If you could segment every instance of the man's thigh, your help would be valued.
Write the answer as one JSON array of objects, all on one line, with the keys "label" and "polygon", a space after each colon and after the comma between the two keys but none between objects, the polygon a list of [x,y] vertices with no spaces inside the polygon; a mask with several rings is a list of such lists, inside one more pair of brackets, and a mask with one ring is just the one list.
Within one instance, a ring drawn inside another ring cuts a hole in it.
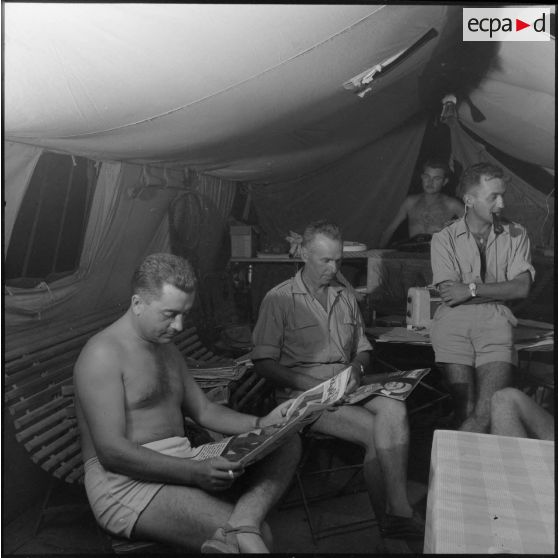
[{"label": "man's thigh", "polygon": [[520,409],[521,419],[528,433],[533,436],[539,439],[544,440],[554,441],[555,437],[555,430],[554,417],[524,393],[520,392],[523,397],[519,398],[518,403]]},{"label": "man's thigh", "polygon": [[373,435],[374,421],[374,414],[363,407],[357,406],[342,405],[338,407],[333,411],[324,410],[319,419],[312,425],[311,430],[332,436],[344,440],[362,445]]},{"label": "man's thigh", "polygon": [[233,504],[225,498],[225,493],[209,493],[195,487],[172,485],[164,485],[143,511],[137,521],[133,533],[135,538],[144,538],[161,541],[199,551],[201,544],[210,537],[215,530],[227,522],[233,510]]}]

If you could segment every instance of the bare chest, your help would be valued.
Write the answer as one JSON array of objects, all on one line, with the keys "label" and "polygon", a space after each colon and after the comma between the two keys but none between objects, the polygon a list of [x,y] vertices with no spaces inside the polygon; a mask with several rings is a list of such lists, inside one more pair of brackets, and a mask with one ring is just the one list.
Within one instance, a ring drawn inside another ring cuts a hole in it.
[{"label": "bare chest", "polygon": [[409,213],[409,220],[411,224],[423,228],[422,232],[429,233],[436,232],[442,228],[445,222],[453,216],[452,212],[443,199],[436,202],[427,204],[423,199],[419,199],[415,205]]},{"label": "bare chest", "polygon": [[171,354],[164,351],[158,351],[154,353],[143,352],[133,355],[125,368],[123,377],[125,391],[126,403],[128,410],[153,408],[175,402],[180,402],[182,397],[182,381],[179,369]]}]

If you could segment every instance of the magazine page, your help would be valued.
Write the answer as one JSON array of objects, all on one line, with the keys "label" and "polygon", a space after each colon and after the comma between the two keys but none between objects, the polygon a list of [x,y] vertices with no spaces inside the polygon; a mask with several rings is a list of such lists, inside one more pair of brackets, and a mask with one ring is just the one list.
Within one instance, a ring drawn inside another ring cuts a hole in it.
[{"label": "magazine page", "polygon": [[351,376],[351,367],[347,367],[330,379],[304,392],[297,397],[287,411],[287,419],[302,411],[306,416],[309,411],[314,412],[325,408],[342,399]]},{"label": "magazine page", "polygon": [[218,456],[222,456],[232,461],[237,461],[246,466],[262,458],[283,443],[288,436],[295,433],[315,418],[315,413],[322,410],[343,398],[351,373],[351,367],[348,367],[332,378],[299,395],[293,402],[287,412],[285,423],[252,430],[245,433],[225,438],[220,441],[203,445],[195,448],[196,452],[192,459],[201,460]]},{"label": "magazine page", "polygon": [[249,431],[245,433],[225,438],[217,442],[205,444],[194,449],[197,453],[192,459],[201,460],[221,456],[231,461],[239,462],[246,466],[266,456],[282,444],[290,435],[294,434],[304,426],[305,421],[297,417],[281,425],[273,425]]},{"label": "magazine page", "polygon": [[378,381],[365,385],[360,386],[357,390],[344,397],[347,404],[355,404],[373,396],[379,395],[399,400],[405,400],[415,388],[424,376],[430,372],[430,368],[425,368],[406,371],[398,371],[385,374],[379,375]]}]

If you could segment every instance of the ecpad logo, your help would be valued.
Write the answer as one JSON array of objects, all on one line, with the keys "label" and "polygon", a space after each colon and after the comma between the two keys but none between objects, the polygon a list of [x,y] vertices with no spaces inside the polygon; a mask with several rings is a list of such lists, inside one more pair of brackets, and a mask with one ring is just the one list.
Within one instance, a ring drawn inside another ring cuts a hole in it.
[{"label": "ecpad logo", "polygon": [[536,7],[509,6],[500,8],[463,8],[463,41],[550,41],[550,8],[545,6]]}]

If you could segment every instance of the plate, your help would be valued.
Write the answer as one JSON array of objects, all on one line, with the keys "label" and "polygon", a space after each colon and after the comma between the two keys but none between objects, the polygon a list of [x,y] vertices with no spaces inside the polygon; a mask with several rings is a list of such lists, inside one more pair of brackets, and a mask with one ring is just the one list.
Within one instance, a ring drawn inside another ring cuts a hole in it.
[{"label": "plate", "polygon": [[366,251],[367,249],[367,245],[362,243],[350,241],[347,241],[343,242],[343,251],[346,252],[355,252]]}]

